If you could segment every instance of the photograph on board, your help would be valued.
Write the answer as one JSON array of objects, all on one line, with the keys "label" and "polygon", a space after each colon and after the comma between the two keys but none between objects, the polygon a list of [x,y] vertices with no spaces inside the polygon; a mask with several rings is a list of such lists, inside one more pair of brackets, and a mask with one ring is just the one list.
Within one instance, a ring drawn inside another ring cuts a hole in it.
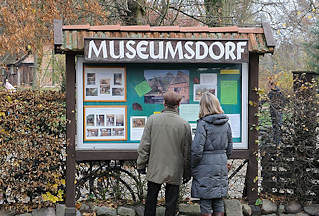
[{"label": "photograph on board", "polygon": [[94,73],[87,73],[87,85],[95,85],[96,81],[96,74]]},{"label": "photograph on board", "polygon": [[115,116],[116,120],[116,126],[124,126],[124,115],[120,114],[118,114]]},{"label": "photograph on board", "polygon": [[200,101],[200,100],[202,96],[205,92],[209,92],[215,95],[216,95],[217,91],[216,88],[218,87],[207,84],[195,84],[193,85],[194,87],[194,101]]},{"label": "photograph on board", "polygon": [[115,119],[114,114],[109,114],[107,115],[106,116],[106,126],[114,126],[114,123]]},{"label": "photograph on board", "polygon": [[122,88],[112,88],[112,96],[123,96],[124,94],[124,89]]},{"label": "photograph on board", "polygon": [[105,116],[102,114],[98,114],[100,115],[96,115],[96,125],[99,126],[104,126],[104,122]]},{"label": "photograph on board", "polygon": [[124,128],[113,128],[114,134],[113,132],[113,136],[124,136]]},{"label": "photograph on board", "polygon": [[109,96],[110,92],[110,79],[101,79],[100,82],[100,94],[108,94]]},{"label": "photograph on board", "polygon": [[132,128],[143,128],[145,127],[146,119],[145,117],[140,117],[142,118],[137,117],[133,117],[132,120]]},{"label": "photograph on board", "polygon": [[162,104],[164,100],[163,95],[168,91],[172,91],[176,92],[182,96],[181,103],[185,104],[189,103],[189,70],[144,70],[144,78],[148,83],[152,90],[144,95],[144,103],[149,104]]},{"label": "photograph on board", "polygon": [[122,73],[114,73],[114,85],[122,85]]},{"label": "photograph on board", "polygon": [[94,119],[94,114],[89,114],[88,116],[87,114],[86,120],[87,118],[87,123],[86,121],[87,126],[95,126]]},{"label": "photograph on board", "polygon": [[86,96],[98,96],[98,89],[96,88],[86,88]]},{"label": "photograph on board", "polygon": [[98,135],[98,129],[87,129],[87,137],[97,137]]},{"label": "photograph on board", "polygon": [[100,136],[112,136],[111,130],[112,132],[111,128],[101,128],[100,131]]}]

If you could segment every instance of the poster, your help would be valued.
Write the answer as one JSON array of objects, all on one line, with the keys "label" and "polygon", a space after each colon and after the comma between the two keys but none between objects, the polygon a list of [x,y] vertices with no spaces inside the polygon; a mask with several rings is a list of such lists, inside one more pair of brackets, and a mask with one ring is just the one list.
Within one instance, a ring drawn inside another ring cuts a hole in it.
[{"label": "poster", "polygon": [[94,67],[88,66],[84,68],[84,101],[126,101],[126,73],[124,67]]},{"label": "poster", "polygon": [[126,106],[84,106],[84,140],[88,141],[99,140],[127,140],[126,132],[127,134],[126,111]]},{"label": "poster", "polygon": [[240,138],[241,136],[241,129],[240,118],[240,114],[226,114],[229,118],[229,123],[231,127],[232,131],[232,137],[235,138]]},{"label": "poster", "polygon": [[191,133],[193,141],[196,133],[197,124],[195,123],[190,123],[191,129]]},{"label": "poster", "polygon": [[217,74],[213,73],[201,73],[200,76],[200,84],[209,84],[213,86],[217,86]]},{"label": "poster", "polygon": [[193,86],[194,90],[193,95],[194,101],[198,101],[199,102],[202,96],[205,92],[209,92],[215,95],[216,97],[217,95],[217,87],[216,85],[214,86],[210,84],[194,84]]},{"label": "poster", "polygon": [[164,101],[163,96],[167,91],[172,91],[176,92],[182,96],[181,104],[189,104],[189,70],[144,70],[144,78],[148,83],[151,89],[148,93],[144,95],[144,104],[163,104]]},{"label": "poster", "polygon": [[147,118],[146,116],[131,116],[130,121],[131,128],[130,129],[130,140],[141,140],[143,134],[144,128],[146,124]]},{"label": "poster", "polygon": [[198,104],[181,104],[179,107],[179,113],[180,117],[184,119],[186,121],[197,121],[198,117],[199,119],[199,115],[200,105]]},{"label": "poster", "polygon": [[221,104],[229,104],[233,105],[238,103],[237,100],[237,89],[238,87],[237,80],[221,80],[221,88],[220,86],[221,92]]}]

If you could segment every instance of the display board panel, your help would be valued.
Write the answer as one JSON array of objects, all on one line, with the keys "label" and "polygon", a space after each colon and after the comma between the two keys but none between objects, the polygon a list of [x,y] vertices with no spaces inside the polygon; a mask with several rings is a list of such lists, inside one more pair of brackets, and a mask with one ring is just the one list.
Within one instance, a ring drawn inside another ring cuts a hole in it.
[{"label": "display board panel", "polygon": [[[91,64],[85,63],[83,58],[79,58],[77,66],[77,89],[83,89],[88,81],[88,76],[85,71],[96,74],[96,80],[106,79],[105,77],[114,77],[115,71],[122,68],[122,83],[126,83],[123,93],[127,96],[125,101],[118,101],[114,100],[106,101],[102,100],[98,97],[93,101],[89,101],[85,100],[85,91],[77,91],[77,149],[109,149],[130,150],[137,149],[142,135],[143,129],[148,117],[153,114],[160,113],[163,109],[163,94],[167,91],[175,91],[182,95],[183,99],[179,110],[180,116],[192,125],[192,131],[195,132],[196,128],[196,122],[198,118],[200,97],[205,91],[209,91],[218,97],[225,112],[229,116],[231,125],[233,132],[234,149],[248,149],[247,136],[248,132],[247,127],[247,122],[248,68],[248,63],[234,64],[131,64],[122,65],[116,64],[112,65],[108,64]],[[110,107],[126,107],[124,136],[112,136],[112,127],[107,128],[103,126],[96,126],[96,128],[87,125],[88,111],[91,112],[91,120],[93,113],[95,120],[94,125],[97,125],[97,117],[101,116],[105,125],[108,112],[115,112],[115,109]],[[87,137],[88,129],[93,129],[93,136],[98,128],[97,136]],[[102,110],[93,111],[97,105]],[[100,129],[111,128],[111,135],[109,130],[102,130]]]}]

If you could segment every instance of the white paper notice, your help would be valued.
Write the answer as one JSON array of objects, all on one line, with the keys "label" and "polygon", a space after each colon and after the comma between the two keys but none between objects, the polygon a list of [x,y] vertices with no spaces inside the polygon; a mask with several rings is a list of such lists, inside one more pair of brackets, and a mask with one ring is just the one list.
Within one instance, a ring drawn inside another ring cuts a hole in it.
[{"label": "white paper notice", "polygon": [[200,84],[209,84],[213,86],[217,86],[217,74],[213,73],[201,73],[200,76]]},{"label": "white paper notice", "polygon": [[232,137],[235,138],[240,138],[241,136],[241,131],[240,118],[240,114],[225,114],[229,117],[229,121],[232,131]]},{"label": "white paper notice", "polygon": [[192,139],[194,139],[196,132],[197,124],[195,123],[190,123],[191,129]]},{"label": "white paper notice", "polygon": [[182,118],[186,121],[197,121],[199,113],[199,108],[200,108],[199,104],[181,104],[179,107],[179,113],[181,118]]},{"label": "white paper notice", "polygon": [[131,131],[130,136],[130,140],[141,140],[143,133],[144,129],[147,119],[147,117],[145,116],[132,116],[130,119]]}]

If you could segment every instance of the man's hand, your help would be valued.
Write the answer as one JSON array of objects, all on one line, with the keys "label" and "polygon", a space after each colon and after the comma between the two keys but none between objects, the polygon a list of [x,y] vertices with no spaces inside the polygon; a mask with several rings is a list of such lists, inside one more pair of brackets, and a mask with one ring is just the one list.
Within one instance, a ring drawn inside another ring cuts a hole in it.
[{"label": "man's hand", "polygon": [[146,168],[140,168],[142,169],[137,169],[137,172],[140,174],[146,174]]}]

